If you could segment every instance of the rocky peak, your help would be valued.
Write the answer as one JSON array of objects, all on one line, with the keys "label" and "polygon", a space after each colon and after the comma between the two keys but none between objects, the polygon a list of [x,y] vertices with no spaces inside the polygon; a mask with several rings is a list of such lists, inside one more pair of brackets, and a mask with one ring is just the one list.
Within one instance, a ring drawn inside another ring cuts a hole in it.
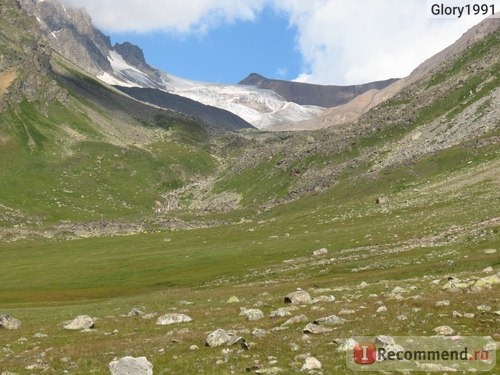
[{"label": "rocky peak", "polygon": [[129,42],[122,43],[116,43],[114,46],[114,50],[121,55],[126,62],[131,65],[137,67],[142,70],[154,70],[146,61],[143,52],[141,48]]},{"label": "rocky peak", "polygon": [[267,78],[257,73],[250,73],[248,76],[241,81],[240,80],[239,84],[244,85],[258,85],[259,83],[267,80]]}]

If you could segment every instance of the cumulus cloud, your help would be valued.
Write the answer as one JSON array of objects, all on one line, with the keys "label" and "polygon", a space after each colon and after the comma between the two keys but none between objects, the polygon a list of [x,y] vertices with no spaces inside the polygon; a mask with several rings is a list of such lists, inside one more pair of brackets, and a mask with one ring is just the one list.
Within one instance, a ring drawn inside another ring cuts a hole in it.
[{"label": "cumulus cloud", "polygon": [[183,1],[150,0],[63,0],[67,4],[85,7],[98,27],[115,32],[128,31],[145,32],[157,30],[181,34],[192,33],[205,33],[222,23],[243,20],[255,20],[265,6],[287,14],[290,24],[297,29],[297,48],[303,59],[303,72],[296,80],[304,82],[327,84],[354,84],[408,75],[419,63],[454,42],[460,35],[479,21],[478,17],[464,17],[460,19],[438,19],[429,17],[427,1],[423,0],[309,0],[192,0]]}]

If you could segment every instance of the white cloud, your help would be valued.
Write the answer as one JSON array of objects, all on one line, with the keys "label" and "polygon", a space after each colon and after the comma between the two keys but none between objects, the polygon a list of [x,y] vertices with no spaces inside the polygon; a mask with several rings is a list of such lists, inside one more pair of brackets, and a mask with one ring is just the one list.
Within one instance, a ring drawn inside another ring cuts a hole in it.
[{"label": "white cloud", "polygon": [[146,32],[156,30],[161,30],[178,33],[205,32],[223,22],[233,22],[237,20],[253,20],[263,7],[265,0],[150,0],[61,0],[66,4],[78,7],[84,7],[92,17],[93,21],[98,27],[108,31],[121,32],[127,31]]},{"label": "white cloud", "polygon": [[427,0],[419,0],[236,0],[63,0],[68,4],[86,7],[98,27],[111,31],[131,31],[144,32],[159,30],[181,34],[190,33],[204,33],[222,23],[255,19],[266,5],[288,15],[291,25],[297,28],[297,48],[303,57],[304,72],[298,77],[298,81],[327,84],[353,84],[407,75],[421,62],[454,42],[460,35],[479,21],[477,17],[463,17],[459,19],[438,19],[429,17]]}]

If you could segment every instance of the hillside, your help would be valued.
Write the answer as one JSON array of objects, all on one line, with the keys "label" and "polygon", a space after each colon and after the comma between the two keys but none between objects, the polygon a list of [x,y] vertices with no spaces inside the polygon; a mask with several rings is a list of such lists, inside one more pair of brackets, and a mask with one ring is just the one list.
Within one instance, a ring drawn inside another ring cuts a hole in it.
[{"label": "hillside", "polygon": [[[499,242],[500,109],[499,94],[500,20],[488,19],[469,32],[467,43],[439,55],[387,100],[371,108],[357,120],[314,132],[267,132],[250,129],[233,131],[137,100],[100,81],[51,48],[36,19],[28,16],[14,0],[5,0],[0,8],[0,357],[0,373],[110,374],[109,365],[126,356],[146,357],[156,373],[190,374],[279,373],[350,373],[347,364],[355,336],[373,335],[388,346],[400,336],[490,336],[488,353],[493,356],[500,337],[498,296],[500,283]],[[428,364],[413,363],[419,371],[456,372],[457,363]],[[479,371],[500,372],[498,363],[465,361]],[[130,63],[141,64],[139,55],[122,51]],[[212,340],[214,331],[222,337],[218,347]]]}]

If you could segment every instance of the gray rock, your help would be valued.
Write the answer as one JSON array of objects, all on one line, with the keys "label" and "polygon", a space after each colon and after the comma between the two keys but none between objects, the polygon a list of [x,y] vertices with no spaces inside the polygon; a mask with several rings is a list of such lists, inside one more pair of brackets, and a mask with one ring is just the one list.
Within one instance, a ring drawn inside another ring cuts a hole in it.
[{"label": "gray rock", "polygon": [[468,282],[461,281],[461,280],[455,277],[451,276],[442,288],[444,290],[454,292],[463,291],[469,289],[472,285],[472,283]]},{"label": "gray rock", "polygon": [[241,311],[239,315],[244,316],[247,320],[252,321],[256,321],[264,318],[264,314],[261,310],[257,309],[245,309]]},{"label": "gray rock", "polygon": [[127,356],[117,360],[113,361],[109,363],[109,369],[112,375],[153,375],[153,365],[144,357],[140,357],[136,358]]},{"label": "gray rock", "polygon": [[440,326],[433,329],[434,332],[439,335],[448,336],[455,334],[455,329],[454,331],[451,327],[444,325],[442,326]]},{"label": "gray rock", "polygon": [[487,288],[491,288],[493,285],[500,284],[500,277],[497,275],[492,275],[490,276],[484,277],[479,279],[475,282],[473,286],[473,290],[479,290]]},{"label": "gray rock", "polygon": [[450,301],[448,300],[440,300],[442,301],[437,301],[436,303],[436,307],[450,306],[448,305],[450,305]]},{"label": "gray rock", "polygon": [[229,346],[236,345],[234,344],[240,343],[244,343],[245,341],[245,339],[243,337],[235,335],[230,335],[230,339],[229,340],[226,344]]},{"label": "gray rock", "polygon": [[310,323],[306,325],[303,330],[303,333],[310,334],[318,334],[327,333],[332,331],[333,330],[328,328],[312,323]]},{"label": "gray rock", "polygon": [[67,330],[87,330],[94,327],[95,323],[93,319],[90,316],[86,315],[81,315],[70,321],[66,322],[65,321],[63,328]]},{"label": "gray rock", "polygon": [[305,291],[301,290],[297,290],[297,291],[287,294],[284,298],[284,302],[286,303],[290,303],[295,305],[300,304],[307,304],[311,302],[311,298],[310,294]]},{"label": "gray rock", "polygon": [[189,349],[192,351],[199,350],[199,347],[196,345],[191,345]]},{"label": "gray rock", "polygon": [[322,366],[321,362],[314,357],[307,357],[301,369],[302,372],[305,372],[313,370],[318,370],[322,368]]},{"label": "gray rock", "polygon": [[258,338],[262,338],[266,337],[269,333],[270,332],[264,329],[255,328],[252,332],[252,335]]},{"label": "gray rock", "polygon": [[376,203],[381,205],[384,204],[388,203],[388,198],[385,196],[380,196],[376,199]]},{"label": "gray rock", "polygon": [[0,328],[3,328],[9,330],[16,330],[20,328],[21,324],[21,322],[17,319],[8,315],[2,314],[0,314]]},{"label": "gray rock", "polygon": [[136,308],[132,308],[130,312],[127,315],[127,317],[144,316],[144,312]]},{"label": "gray rock", "polygon": [[380,306],[376,311],[378,313],[385,312],[387,311],[387,307],[384,305]]},{"label": "gray rock", "polygon": [[321,295],[313,299],[310,303],[312,304],[320,302],[333,302],[337,299],[332,295],[327,296],[325,295]]},{"label": "gray rock", "polygon": [[191,317],[187,315],[178,313],[170,313],[161,316],[157,318],[156,323],[158,325],[169,325],[179,323],[188,322],[193,321]]},{"label": "gray rock", "polygon": [[348,339],[347,339],[342,342],[341,343],[336,350],[338,351],[336,352],[346,352],[353,349],[354,347],[357,343],[354,339],[350,338]]},{"label": "gray rock", "polygon": [[324,248],[322,248],[320,249],[314,250],[313,252],[313,256],[319,256],[326,255],[328,253],[328,249]]},{"label": "gray rock", "polygon": [[314,321],[315,324],[322,325],[338,325],[343,324],[347,321],[346,320],[342,318],[335,315],[331,315],[329,316],[320,318]]},{"label": "gray rock", "polygon": [[270,312],[269,318],[279,318],[287,316],[291,316],[291,312],[288,309],[284,308],[279,308],[276,310],[274,310]]},{"label": "gray rock", "polygon": [[206,345],[211,347],[215,347],[220,346],[226,344],[231,340],[231,336],[223,329],[216,329],[218,330],[214,331],[207,336],[206,341]]}]

